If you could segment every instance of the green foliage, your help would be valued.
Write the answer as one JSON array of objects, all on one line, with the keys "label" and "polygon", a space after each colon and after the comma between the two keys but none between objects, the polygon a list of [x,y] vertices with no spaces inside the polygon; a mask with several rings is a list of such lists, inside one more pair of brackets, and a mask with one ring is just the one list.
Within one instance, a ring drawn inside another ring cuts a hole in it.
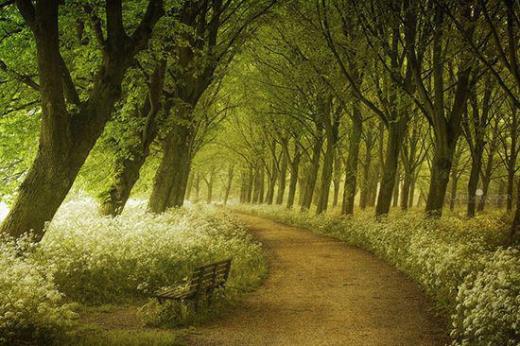
[{"label": "green foliage", "polygon": [[75,316],[71,304],[65,304],[64,299],[88,304],[115,303],[138,298],[148,297],[159,288],[166,287],[190,275],[193,268],[211,261],[232,257],[233,263],[226,294],[235,295],[258,284],[266,270],[261,248],[235,219],[222,212],[208,209],[196,209],[176,210],[157,216],[147,215],[139,204],[129,208],[125,214],[116,218],[102,218],[97,214],[95,202],[91,199],[72,201],[63,206],[58,216],[50,226],[44,240],[39,245],[34,245],[24,238],[16,243],[5,241],[0,242],[0,344],[11,344],[15,340],[46,342],[64,334],[71,329]]},{"label": "green foliage", "polygon": [[520,270],[520,253],[518,249],[507,248],[509,249],[499,249],[488,256],[481,271],[468,275],[460,286],[456,301],[456,310],[452,316],[453,322],[452,336],[457,340],[461,340],[461,345],[516,345],[520,337]]},{"label": "green foliage", "polygon": [[63,294],[58,291],[54,282],[52,269],[41,263],[31,256],[23,257],[19,255],[21,251],[28,251],[33,246],[27,238],[23,238],[16,243],[2,239],[0,243],[0,345],[8,345],[21,344],[25,342],[37,342],[41,344],[49,342],[56,337],[62,334],[72,326],[72,319],[76,316],[69,305],[63,304]]},{"label": "green foliage", "polygon": [[95,329],[86,333],[81,334],[77,337],[68,339],[64,344],[78,346],[169,346],[176,345],[176,334],[170,330],[134,331],[136,330],[99,330]]},{"label": "green foliage", "polygon": [[241,210],[271,218],[283,223],[295,225],[340,239],[352,245],[366,249],[394,265],[417,281],[435,300],[442,311],[450,315],[452,320],[451,334],[454,344],[463,345],[514,345],[519,338],[520,308],[520,274],[518,270],[520,263],[520,253],[517,247],[505,248],[501,246],[508,230],[508,224],[498,216],[482,216],[469,220],[446,216],[438,220],[427,219],[414,212],[392,214],[387,218],[380,221],[364,212],[350,218],[327,215],[318,216],[274,207],[250,207],[241,207]]}]

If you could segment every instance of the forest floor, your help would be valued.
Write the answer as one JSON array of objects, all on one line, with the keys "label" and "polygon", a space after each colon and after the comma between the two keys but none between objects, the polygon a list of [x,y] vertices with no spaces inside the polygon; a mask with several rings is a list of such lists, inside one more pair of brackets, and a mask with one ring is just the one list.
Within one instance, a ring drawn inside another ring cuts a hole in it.
[{"label": "forest floor", "polygon": [[446,321],[436,318],[432,310],[433,304],[411,279],[373,255],[363,250],[348,246],[339,241],[303,230],[279,224],[260,217],[240,215],[253,234],[265,245],[269,262],[269,275],[262,287],[247,296],[238,306],[212,321],[198,327],[187,339],[188,345],[395,345],[443,345],[448,341]]},{"label": "forest floor", "polygon": [[112,345],[111,340],[129,339],[128,344],[137,345],[299,345],[444,345],[447,341],[447,322],[435,316],[432,303],[412,280],[396,269],[366,251],[347,245],[340,241],[297,228],[283,225],[260,217],[239,215],[254,236],[263,243],[269,263],[269,275],[262,286],[254,292],[247,295],[237,304],[194,328],[173,331],[143,328],[135,315],[137,307],[122,307],[89,313],[83,316],[83,322],[97,327],[93,331],[96,335],[100,329],[108,334],[106,345]]}]

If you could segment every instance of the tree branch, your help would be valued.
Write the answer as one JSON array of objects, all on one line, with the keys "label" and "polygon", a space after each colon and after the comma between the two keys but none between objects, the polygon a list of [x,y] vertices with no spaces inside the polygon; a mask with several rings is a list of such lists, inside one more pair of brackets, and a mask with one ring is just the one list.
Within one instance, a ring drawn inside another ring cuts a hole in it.
[{"label": "tree branch", "polygon": [[163,0],[149,0],[146,12],[142,20],[137,28],[131,37],[133,44],[132,50],[136,52],[144,49],[151,36],[155,25],[164,14],[164,7]]},{"label": "tree branch", "polygon": [[11,69],[7,66],[3,60],[0,60],[0,70],[2,70],[9,75],[15,79],[25,84],[31,88],[37,91],[41,90],[39,84],[34,81],[29,75],[25,75],[15,71]]}]

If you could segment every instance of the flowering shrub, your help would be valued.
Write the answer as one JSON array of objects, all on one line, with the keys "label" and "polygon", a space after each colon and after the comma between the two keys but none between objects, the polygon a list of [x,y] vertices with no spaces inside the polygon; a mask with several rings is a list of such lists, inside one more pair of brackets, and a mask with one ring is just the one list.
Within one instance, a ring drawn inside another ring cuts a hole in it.
[{"label": "flowering shrub", "polygon": [[63,305],[63,295],[57,290],[53,281],[52,268],[47,268],[29,258],[20,256],[20,251],[30,251],[32,246],[26,238],[16,242],[0,239],[0,345],[14,345],[35,342],[42,345],[62,334],[71,327],[71,322],[75,315],[69,305]]},{"label": "flowering shrub", "polygon": [[171,211],[157,216],[147,214],[141,205],[130,206],[125,214],[117,218],[99,217],[94,200],[82,199],[69,202],[61,208],[42,241],[36,245],[25,239],[16,242],[4,240],[0,241],[0,344],[19,344],[24,341],[41,344],[53,339],[71,329],[75,315],[68,302],[79,302],[88,304],[113,303],[137,297],[147,297],[159,288],[170,285],[188,276],[194,267],[212,261],[233,257],[232,268],[227,290],[232,294],[257,285],[266,270],[261,245],[254,241],[241,225],[225,213],[214,209],[192,208]]},{"label": "flowering shrub", "polygon": [[53,222],[49,230],[35,254],[39,263],[55,267],[55,282],[59,290],[74,300],[86,303],[113,303],[129,297],[146,296],[162,287],[167,286],[188,276],[194,267],[209,262],[232,257],[233,261],[229,285],[230,289],[242,289],[250,286],[257,282],[264,267],[260,244],[252,241],[251,237],[240,224],[223,212],[200,207],[175,210],[159,215],[145,214],[145,208],[139,205],[129,207],[122,216],[114,218],[98,217],[95,202],[87,199],[82,199],[68,203]]},{"label": "flowering shrub", "polygon": [[416,280],[435,300],[440,308],[451,316],[452,326],[451,336],[454,344],[465,345],[516,345],[520,337],[520,251],[514,247],[505,248],[501,246],[509,226],[498,217],[483,216],[470,220],[463,220],[456,217],[444,217],[438,220],[425,219],[420,214],[412,212],[392,214],[379,222],[365,212],[349,218],[330,215],[315,216],[309,213],[288,210],[277,207],[259,206],[238,207],[243,211],[267,217],[283,223],[303,227],[316,232],[332,236],[351,244],[368,250],[389,262]]},{"label": "flowering shrub", "polygon": [[520,337],[520,253],[518,249],[499,249],[490,255],[481,271],[468,275],[460,287],[457,297],[456,309],[453,318],[453,326],[452,337],[458,340],[462,340],[463,345],[482,345],[487,344],[508,346],[518,345]]}]

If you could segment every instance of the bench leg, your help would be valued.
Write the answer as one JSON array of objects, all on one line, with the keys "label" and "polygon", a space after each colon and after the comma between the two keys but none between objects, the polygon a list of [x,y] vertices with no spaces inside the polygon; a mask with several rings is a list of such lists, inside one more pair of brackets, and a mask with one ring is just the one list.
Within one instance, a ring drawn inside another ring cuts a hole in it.
[{"label": "bench leg", "polygon": [[193,311],[196,312],[197,312],[199,308],[199,297],[194,297],[193,301],[192,299]]},{"label": "bench leg", "polygon": [[210,307],[212,303],[213,291],[214,290],[209,290],[206,294],[207,297],[208,307]]}]

